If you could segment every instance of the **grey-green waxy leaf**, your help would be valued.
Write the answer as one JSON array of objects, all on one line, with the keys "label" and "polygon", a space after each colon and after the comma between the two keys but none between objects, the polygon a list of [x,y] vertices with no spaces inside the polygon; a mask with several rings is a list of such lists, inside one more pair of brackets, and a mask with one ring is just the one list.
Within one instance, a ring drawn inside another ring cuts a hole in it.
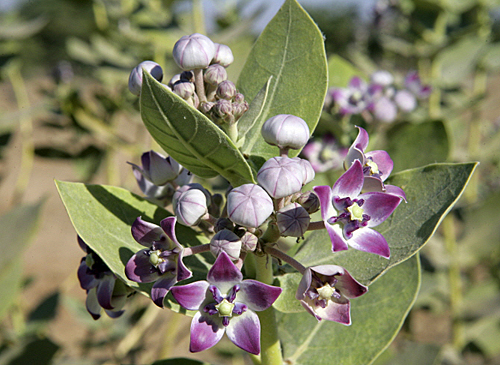
[{"label": "grey-green waxy leaf", "polygon": [[[147,221],[159,225],[161,220],[171,215],[168,211],[122,188],[100,185],[91,185],[58,181],[56,184],[60,195],[73,225],[77,233],[90,248],[100,256],[114,274],[132,288],[149,296],[152,284],[141,284],[128,280],[125,274],[125,266],[132,255],[145,247],[135,241],[131,233],[131,226],[135,219],[140,216]],[[206,278],[207,267],[202,256],[198,255],[184,258],[184,261],[193,272],[193,280],[202,280]],[[195,232],[191,228],[176,224],[176,237],[183,246],[192,246],[201,244]],[[176,311],[182,311],[179,306],[167,298],[165,305],[170,306]]]},{"label": "grey-green waxy leaf", "polygon": [[[320,117],[327,88],[327,66],[322,33],[310,17],[295,0],[287,0],[259,37],[252,49],[238,80],[238,88],[247,100],[253,100],[266,82],[272,76],[267,97],[264,108],[253,128],[246,134],[246,139],[256,141],[247,144],[242,148],[242,152],[251,156],[258,156],[264,161],[279,154],[278,148],[266,144],[262,138],[254,138],[255,133],[260,135],[260,127],[265,120],[278,114],[291,114],[303,118],[308,125],[312,134]],[[289,151],[292,157],[297,155],[300,151]]]},{"label": "grey-green waxy leaf", "polygon": [[436,120],[416,124],[410,123],[401,123],[391,128],[387,133],[389,137],[387,143],[387,151],[391,157],[394,163],[394,171],[398,171],[421,166],[437,162],[445,162],[449,153],[449,141],[446,129],[442,120]]},{"label": "grey-green waxy leaf", "polygon": [[329,365],[333,363],[347,365],[370,364],[392,341],[400,329],[406,317],[414,302],[420,286],[420,266],[417,254],[409,260],[393,268],[371,286],[365,295],[351,300],[351,316],[352,324],[348,326],[333,322],[323,320],[319,322],[308,313],[278,314],[279,335],[283,345],[284,357],[290,364],[299,365]]},{"label": "grey-green waxy leaf", "polygon": [[[402,202],[388,220],[375,229],[384,235],[392,252],[389,260],[374,254],[363,252],[350,248],[346,251],[332,253],[331,242],[326,230],[312,232],[303,243],[294,258],[306,267],[318,265],[331,264],[343,266],[359,281],[368,285],[374,281],[390,268],[406,260],[417,252],[426,244],[437,228],[444,217],[460,197],[475,169],[477,163],[466,163],[462,164],[435,164],[415,169],[407,170],[394,175],[388,183],[401,187],[405,191],[408,203]],[[283,293],[273,306],[280,311],[294,313],[302,310],[292,301],[297,286],[300,280],[300,274],[286,274],[279,278]]]},{"label": "grey-green waxy leaf", "polygon": [[22,279],[22,265],[23,251],[30,242],[37,228],[43,202],[31,205],[21,205],[9,211],[0,218],[0,230],[2,233],[0,237],[0,248],[1,252],[0,259],[0,321],[15,300],[20,290]]},{"label": "grey-green waxy leaf", "polygon": [[196,175],[205,178],[215,177],[219,174],[225,178],[235,187],[246,183],[255,182],[252,170],[240,152],[224,132],[203,114],[189,105],[182,99],[145,72],[143,82],[140,100],[141,106],[141,115],[144,123],[152,136],[164,150],[178,162]]}]

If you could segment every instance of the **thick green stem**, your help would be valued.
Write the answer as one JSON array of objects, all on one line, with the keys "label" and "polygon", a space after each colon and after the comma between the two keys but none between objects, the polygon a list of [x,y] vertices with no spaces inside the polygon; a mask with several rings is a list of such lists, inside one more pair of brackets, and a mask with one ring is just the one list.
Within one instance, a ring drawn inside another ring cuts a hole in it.
[{"label": "thick green stem", "polygon": [[[261,365],[279,365],[283,364],[280,341],[279,343],[277,324],[276,321],[274,308],[271,307],[263,311],[257,312],[260,320],[261,328]],[[274,279],[273,277],[272,260],[271,256],[267,254],[263,256],[256,256],[257,272],[257,280],[267,284],[272,284]]]}]

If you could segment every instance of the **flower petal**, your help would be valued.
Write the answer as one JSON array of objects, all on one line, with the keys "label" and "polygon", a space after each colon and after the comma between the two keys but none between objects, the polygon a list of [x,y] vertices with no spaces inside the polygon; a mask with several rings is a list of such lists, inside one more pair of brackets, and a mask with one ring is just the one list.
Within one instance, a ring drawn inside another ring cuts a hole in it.
[{"label": "flower petal", "polygon": [[219,342],[225,332],[225,328],[220,321],[216,321],[217,317],[205,315],[199,312],[195,314],[191,323],[190,334],[190,352],[197,352],[205,350],[213,346]]},{"label": "flower petal", "polygon": [[385,185],[385,193],[389,194],[394,195],[402,199],[406,202],[406,196],[403,190],[399,187],[392,185]]},{"label": "flower petal", "polygon": [[100,279],[96,289],[98,302],[101,307],[109,310],[114,309],[111,303],[113,291],[115,284],[116,278],[111,274],[107,275],[103,275],[105,276],[101,279]]},{"label": "flower petal", "polygon": [[101,315],[100,314],[102,308],[101,307],[98,302],[96,291],[96,287],[87,292],[86,304],[86,308],[93,318],[95,320],[99,319]]},{"label": "flower petal", "polygon": [[[178,241],[176,237],[175,230],[176,218],[177,217],[173,216],[172,217],[168,217],[164,219],[160,222],[161,227],[170,239],[175,245],[177,247],[181,249],[182,249],[182,246]],[[170,247],[171,250],[174,247]]]},{"label": "flower petal", "polygon": [[350,303],[346,298],[344,303],[344,300],[340,303],[336,302],[330,300],[325,308],[317,307],[315,309],[316,314],[321,318],[326,320],[333,321],[346,325],[351,325],[350,310]]},{"label": "flower petal", "polygon": [[201,305],[205,301],[207,294],[207,290],[210,284],[206,281],[197,281],[192,283],[184,285],[177,286],[171,287],[171,292],[175,300],[183,307],[189,310],[199,310]]},{"label": "flower petal", "polygon": [[182,248],[181,252],[178,257],[177,262],[177,281],[181,281],[189,278],[192,277],[192,273],[185,265],[182,260],[184,251]]},{"label": "flower petal", "polygon": [[345,169],[348,169],[357,158],[361,163],[364,164],[364,151],[367,147],[369,142],[369,136],[365,129],[357,126],[358,130],[358,135],[356,139],[350,147],[346,156],[344,166]]},{"label": "flower petal", "polygon": [[131,229],[132,235],[137,242],[149,248],[152,245],[153,241],[159,241],[161,237],[164,233],[160,226],[149,222],[144,221],[141,217],[138,217],[132,225]]},{"label": "flower petal", "polygon": [[362,251],[376,254],[386,258],[390,258],[390,250],[386,240],[383,235],[376,231],[369,228],[362,228],[353,232],[353,237],[348,241],[350,246],[358,250]]},{"label": "flower petal", "polygon": [[109,317],[114,319],[119,317],[126,311],[124,310],[116,310],[118,311],[110,310],[105,310],[106,313]]},{"label": "flower petal", "polygon": [[171,273],[167,273],[161,277],[154,284],[151,290],[151,298],[156,305],[163,308],[163,301],[168,292],[177,281],[175,275],[173,277]]},{"label": "flower petal", "polygon": [[368,291],[368,287],[361,284],[351,276],[347,270],[344,270],[344,273],[336,277],[338,281],[335,286],[341,293],[346,298],[350,299],[358,297],[362,295]]},{"label": "flower petal", "polygon": [[256,355],[260,353],[260,322],[257,314],[250,310],[248,310],[242,314],[231,318],[229,325],[226,329],[226,333],[229,339],[237,346],[245,351]]},{"label": "flower petal", "polygon": [[[221,252],[212,267],[209,271],[207,277],[208,282],[217,286],[223,292],[227,291],[230,287],[237,283],[241,282],[243,278],[241,271],[234,265],[229,256],[225,252]],[[222,286],[219,284],[223,284]]]},{"label": "flower petal", "polygon": [[240,290],[237,294],[236,301],[246,304],[250,310],[257,311],[261,311],[270,307],[276,300],[282,292],[282,288],[266,284],[252,279],[242,281],[240,285]]},{"label": "flower petal", "polygon": [[378,169],[381,173],[381,181],[385,181],[392,171],[393,169],[393,162],[389,155],[386,151],[380,150],[372,151],[365,154],[365,158],[372,158],[373,162],[377,165]]},{"label": "flower petal", "polygon": [[85,290],[89,290],[94,287],[96,287],[98,283],[94,276],[95,275],[88,274],[88,269],[89,269],[85,261],[85,258],[83,258],[78,269],[77,274],[80,284],[81,288]]},{"label": "flower petal", "polygon": [[363,182],[364,178],[362,165],[359,160],[355,160],[346,172],[337,180],[333,186],[332,191],[332,196],[335,197],[345,198],[348,197],[354,199],[358,196],[361,191],[363,186]]},{"label": "flower petal", "polygon": [[141,283],[145,283],[152,282],[158,279],[160,275],[151,263],[148,254],[149,250],[141,250],[132,256],[127,263],[125,268],[125,272],[128,279],[137,282]]},{"label": "flower petal", "polygon": [[385,193],[377,192],[372,192],[368,193],[362,194],[358,197],[364,200],[364,203],[362,207],[364,211],[364,213],[369,215],[370,219],[368,222],[368,227],[374,227],[382,223],[388,218],[401,202],[401,199],[397,196]]}]

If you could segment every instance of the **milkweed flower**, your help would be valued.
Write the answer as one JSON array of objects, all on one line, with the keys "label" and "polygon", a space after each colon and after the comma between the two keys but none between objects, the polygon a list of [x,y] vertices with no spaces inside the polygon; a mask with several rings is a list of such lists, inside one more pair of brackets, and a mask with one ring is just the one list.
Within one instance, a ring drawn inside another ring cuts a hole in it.
[{"label": "milkweed flower", "polygon": [[367,292],[368,288],[355,280],[343,267],[335,265],[320,265],[312,267],[306,269],[296,292],[296,297],[307,311],[315,317],[318,321],[325,320],[333,321],[347,325],[351,325],[350,308],[350,299],[358,297]]},{"label": "milkweed flower", "polygon": [[147,283],[154,282],[151,292],[151,298],[156,305],[163,308],[163,300],[172,286],[179,281],[186,279],[192,276],[191,271],[183,264],[182,259],[184,249],[177,240],[175,233],[175,229],[176,217],[170,217],[166,218],[160,222],[161,227],[155,224],[147,222],[138,217],[134,222],[131,229],[132,235],[136,241],[147,248],[139,251],[132,256],[126,265],[125,270],[126,276],[131,280],[140,283]]},{"label": "milkweed flower", "polygon": [[190,331],[190,352],[196,352],[203,351],[217,344],[225,333],[236,346],[252,354],[260,354],[260,321],[255,311],[262,311],[270,307],[282,292],[281,288],[265,284],[252,279],[242,280],[243,276],[239,269],[235,266],[228,255],[223,250],[217,258],[214,264],[208,273],[206,281],[199,281],[184,285],[172,287],[171,292],[177,302],[183,307],[189,310],[197,311],[192,320]]}]

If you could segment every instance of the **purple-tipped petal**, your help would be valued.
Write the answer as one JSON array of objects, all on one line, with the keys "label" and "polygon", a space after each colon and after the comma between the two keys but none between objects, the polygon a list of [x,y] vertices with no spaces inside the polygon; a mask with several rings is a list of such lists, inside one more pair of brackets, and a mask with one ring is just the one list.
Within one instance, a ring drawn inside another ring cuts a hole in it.
[{"label": "purple-tipped petal", "polygon": [[182,248],[181,244],[178,241],[176,237],[175,231],[176,217],[167,217],[160,222],[161,227],[170,239],[178,248]]},{"label": "purple-tipped petal", "polygon": [[365,158],[372,158],[373,162],[378,166],[378,169],[381,173],[381,181],[385,181],[392,171],[393,169],[393,162],[389,155],[386,151],[380,150],[372,151],[365,154]]},{"label": "purple-tipped petal", "polygon": [[177,281],[176,277],[171,274],[172,273],[167,273],[157,280],[153,286],[151,290],[151,298],[154,303],[159,307],[163,307],[163,301],[168,292]]},{"label": "purple-tipped petal", "polygon": [[276,300],[282,292],[282,288],[270,285],[254,280],[249,279],[243,281],[240,285],[240,290],[237,294],[236,301],[244,303],[248,306],[250,310],[257,311],[262,311],[270,307]]},{"label": "purple-tipped petal", "polygon": [[207,290],[210,285],[207,281],[198,281],[188,284],[179,286],[175,286],[171,288],[171,292],[176,301],[183,307],[189,310],[199,310],[202,303],[206,300]]},{"label": "purple-tipped petal", "polygon": [[93,318],[95,320],[99,319],[101,315],[100,314],[102,308],[99,304],[97,297],[96,290],[96,288],[94,288],[87,292],[86,304],[86,308]]},{"label": "purple-tipped petal", "polygon": [[152,245],[153,241],[159,241],[164,233],[160,226],[149,222],[144,221],[141,217],[138,217],[132,225],[131,229],[132,235],[137,242],[149,248]]},{"label": "purple-tipped petal", "polygon": [[80,284],[81,288],[85,290],[89,290],[97,286],[98,282],[93,275],[87,273],[88,269],[88,267],[85,261],[85,258],[83,258],[78,269],[77,274]]},{"label": "purple-tipped petal", "polygon": [[214,264],[208,273],[207,278],[208,282],[215,285],[219,287],[221,291],[224,291],[235,284],[241,282],[243,278],[241,271],[234,265],[230,258],[225,252],[221,252],[217,258]]},{"label": "purple-tipped petal", "polygon": [[367,132],[364,128],[357,126],[355,127],[358,128],[358,135],[354,142],[353,142],[352,146],[359,150],[364,152],[364,150],[368,147],[369,141],[369,136]]},{"label": "purple-tipped petal", "polygon": [[225,328],[217,316],[210,316],[197,312],[193,318],[190,330],[190,352],[197,352],[205,350],[213,346],[219,342],[225,332]]},{"label": "purple-tipped petal", "polygon": [[334,252],[341,251],[349,249],[348,248],[347,244],[343,238],[340,227],[338,225],[334,226],[330,225],[327,221],[329,218],[337,214],[332,204],[332,192],[329,186],[317,186],[312,189],[317,195],[320,201],[322,219],[325,225],[325,227],[330,237],[332,244],[332,251]]},{"label": "purple-tipped petal", "polygon": [[332,191],[332,197],[337,197],[344,198],[348,197],[354,199],[358,196],[362,189],[364,180],[362,164],[359,160],[355,160],[346,172],[337,180],[333,186]]},{"label": "purple-tipped petal", "polygon": [[184,251],[183,248],[181,252],[179,255],[177,263],[177,281],[181,281],[189,278],[192,276],[192,272],[186,267],[182,260]]},{"label": "purple-tipped petal", "polygon": [[128,279],[140,283],[147,283],[155,281],[160,277],[158,272],[151,263],[148,254],[149,250],[141,250],[132,256],[127,263],[125,268],[125,272]]},{"label": "purple-tipped petal", "polygon": [[406,196],[403,190],[399,187],[391,185],[385,185],[385,192],[388,194],[394,195],[401,198],[402,199],[406,202]]},{"label": "purple-tipped petal", "polygon": [[226,333],[229,339],[237,346],[245,351],[256,355],[260,353],[260,322],[257,314],[251,311],[247,311],[240,315],[232,317],[230,321],[230,325],[226,328]]},{"label": "purple-tipped petal", "polygon": [[113,305],[111,304],[113,291],[115,284],[116,278],[111,274],[105,276],[99,280],[99,283],[96,289],[98,302],[101,307],[109,310],[114,309]]},{"label": "purple-tipped petal", "polygon": [[89,253],[89,248],[86,244],[81,238],[80,236],[77,236],[77,241],[79,245],[79,246],[85,253]]},{"label": "purple-tipped petal", "polygon": [[335,286],[346,298],[350,299],[358,297],[362,295],[368,291],[368,287],[361,284],[357,281],[345,270],[341,276],[337,276],[338,281]]},{"label": "purple-tipped petal", "polygon": [[401,202],[401,199],[397,196],[385,193],[375,192],[368,193],[362,194],[358,197],[364,200],[364,203],[362,207],[364,211],[364,213],[369,215],[370,219],[368,222],[368,227],[374,227],[382,223],[388,218]]},{"label": "purple-tipped petal", "polygon": [[346,156],[344,164],[344,169],[348,169],[357,158],[364,165],[364,151],[367,147],[369,142],[369,136],[366,130],[360,127],[356,127],[358,128],[358,136],[350,147]]},{"label": "purple-tipped petal", "polygon": [[315,309],[316,314],[323,319],[340,323],[346,325],[351,325],[350,310],[350,302],[344,298],[340,298],[341,302],[340,303],[332,301],[329,301],[327,306],[325,308],[317,307]]},{"label": "purple-tipped petal", "polygon": [[378,177],[365,176],[364,181],[363,188],[363,192],[367,193],[368,192],[385,192],[386,188],[384,184],[381,179],[377,178]]},{"label": "purple-tipped petal", "polygon": [[124,310],[120,310],[116,311],[110,310],[105,310],[106,313],[109,317],[114,319],[119,317],[126,311]]},{"label": "purple-tipped petal", "polygon": [[376,231],[369,228],[363,228],[357,230],[353,232],[353,237],[349,241],[349,245],[353,248],[362,251],[379,255],[386,258],[390,258],[390,250],[388,244],[383,235]]}]

